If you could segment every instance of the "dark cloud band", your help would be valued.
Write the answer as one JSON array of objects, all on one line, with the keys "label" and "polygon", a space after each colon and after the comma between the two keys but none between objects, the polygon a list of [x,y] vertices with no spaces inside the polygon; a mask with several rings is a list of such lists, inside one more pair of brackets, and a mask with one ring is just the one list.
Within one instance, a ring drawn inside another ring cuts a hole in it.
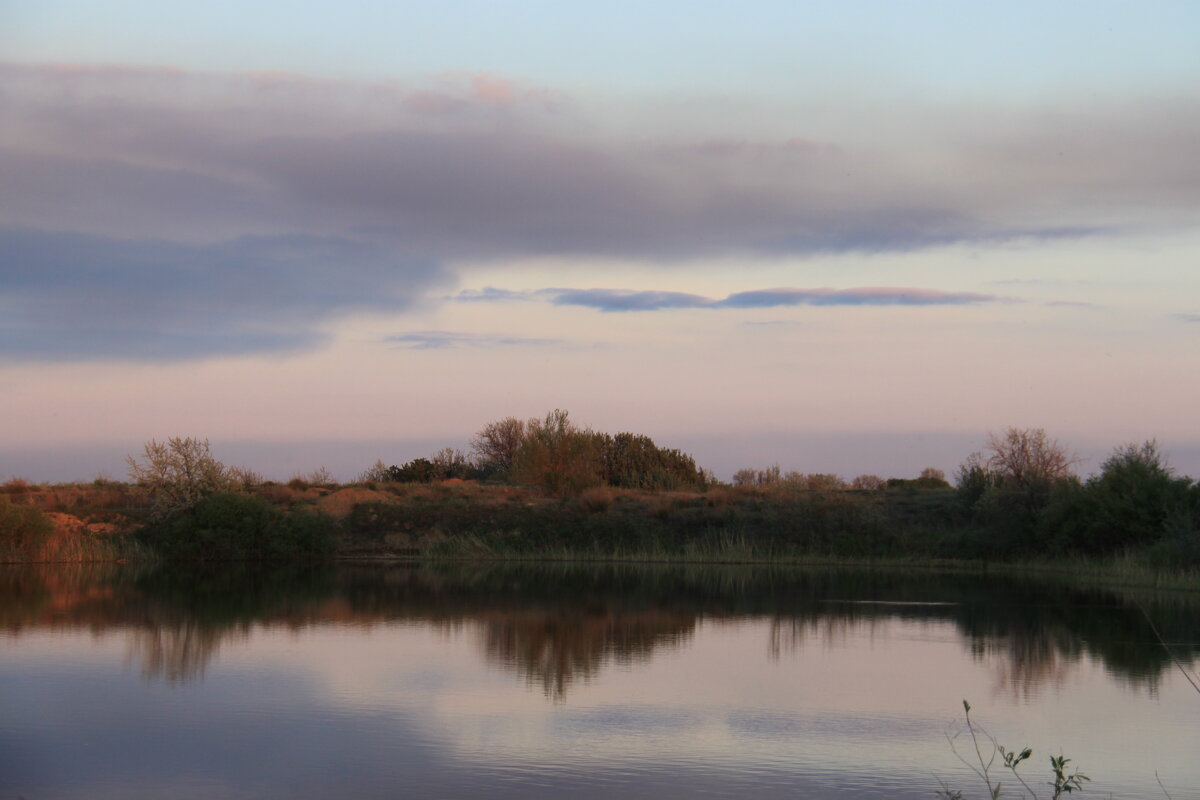
[{"label": "dark cloud band", "polygon": [[654,311],[672,309],[742,309],[796,306],[928,306],[971,305],[1012,301],[1012,297],[964,292],[949,292],[927,289],[891,287],[869,287],[838,290],[825,288],[810,289],[792,288],[777,288],[736,293],[719,300],[682,292],[605,289],[545,289],[526,292],[518,292],[488,287],[482,290],[461,292],[455,299],[466,302],[498,302],[520,300],[541,300],[557,305],[586,307],[608,312]]},{"label": "dark cloud band", "polygon": [[304,236],[249,237],[210,245],[193,245],[153,240],[132,240],[21,230],[0,230],[0,299],[5,311],[0,328],[0,354],[16,359],[66,359],[119,358],[157,360],[307,349],[324,341],[321,328],[332,316],[354,310],[397,310],[407,308],[446,277],[430,260],[407,257],[375,244],[345,238]]},{"label": "dark cloud band", "polygon": [[413,331],[387,337],[385,341],[413,349],[429,350],[436,349],[507,347],[519,346],[542,346],[558,344],[562,341],[557,339],[534,338],[447,331]]}]

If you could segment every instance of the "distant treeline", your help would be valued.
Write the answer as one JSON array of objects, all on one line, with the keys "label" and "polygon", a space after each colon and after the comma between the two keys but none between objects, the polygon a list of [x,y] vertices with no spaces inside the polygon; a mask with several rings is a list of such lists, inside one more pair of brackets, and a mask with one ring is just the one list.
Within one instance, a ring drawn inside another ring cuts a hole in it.
[{"label": "distant treeline", "polygon": [[[982,451],[968,455],[950,483],[943,472],[930,466],[913,479],[861,475],[848,482],[835,474],[783,472],[779,466],[740,470],[733,475],[732,488],[770,498],[767,506],[792,509],[776,517],[777,535],[802,549],[839,550],[856,555],[916,555],[995,559],[1049,555],[1105,556],[1135,551],[1162,565],[1200,564],[1200,483],[1173,473],[1156,442],[1118,446],[1097,474],[1084,481],[1073,471],[1079,460],[1043,430],[1010,428],[989,436]],[[631,433],[607,434],[576,426],[565,411],[555,409],[544,418],[524,421],[511,417],[487,425],[473,438],[471,457],[452,449],[396,467],[379,464],[360,477],[365,480],[432,481],[455,477],[504,481],[537,487],[554,496],[573,497],[596,487],[705,492],[725,487],[684,452],[658,447],[649,437]],[[775,512],[761,520],[745,506],[740,512],[690,521],[686,527],[716,533],[751,529],[767,537],[771,532],[758,530]],[[879,501],[879,493],[916,493],[911,501]]]},{"label": "distant treeline", "polygon": [[[147,444],[142,459],[129,459],[132,484],[98,481],[91,495],[113,497],[102,508],[119,530],[131,531],[137,545],[169,558],[210,560],[314,558],[347,551],[384,555],[395,549],[418,555],[561,556],[776,560],[808,555],[865,558],[945,558],[1005,560],[1132,556],[1148,566],[1175,568],[1200,566],[1200,483],[1172,472],[1155,441],[1120,446],[1087,481],[1074,474],[1077,459],[1041,429],[1008,428],[965,459],[950,483],[940,471],[929,467],[919,477],[903,479],[863,475],[848,482],[834,474],[783,472],[778,466],[738,471],[732,484],[719,482],[688,455],[635,433],[608,434],[575,425],[564,410],[526,421],[511,417],[485,425],[472,440],[470,455],[450,449],[394,467],[380,461],[358,480],[391,496],[359,502],[347,517],[336,520],[319,513],[314,500],[338,488],[323,470],[281,488],[248,471],[226,467],[210,455],[208,441],[178,438]],[[16,478],[0,488],[0,559],[29,560],[52,541],[50,521],[25,497],[34,489]],[[456,478],[475,481],[468,491],[449,486],[411,486]]]}]

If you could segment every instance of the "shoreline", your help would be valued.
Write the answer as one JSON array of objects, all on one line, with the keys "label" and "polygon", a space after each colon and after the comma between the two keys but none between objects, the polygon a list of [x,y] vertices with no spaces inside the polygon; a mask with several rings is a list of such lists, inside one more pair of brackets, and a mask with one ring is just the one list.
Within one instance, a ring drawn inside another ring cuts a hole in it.
[{"label": "shoreline", "polygon": [[864,559],[800,554],[791,557],[767,558],[674,557],[647,555],[605,556],[596,554],[576,553],[477,556],[455,555],[348,555],[335,553],[331,558],[310,560],[167,560],[156,556],[41,560],[0,560],[0,568],[117,565],[133,567],[154,567],[173,564],[202,564],[208,567],[253,564],[264,569],[279,568],[301,564],[325,564],[334,566],[427,567],[446,565],[497,567],[508,565],[537,565],[577,567],[690,568],[777,570],[827,569],[866,572],[917,572],[935,574],[1030,578],[1107,589],[1120,589],[1187,594],[1200,593],[1200,570],[1176,571],[1156,569],[1128,560],[1074,560],[1062,566],[1049,566],[1041,563],[917,558]]},{"label": "shoreline", "polygon": [[[276,564],[319,557],[339,563],[367,564],[490,563],[525,562],[691,566],[818,567],[1035,575],[1071,582],[1200,592],[1200,567],[1154,557],[1144,549],[1100,556],[1055,551],[1053,542],[1019,538],[974,516],[954,489],[897,489],[825,491],[775,491],[722,486],[705,492],[668,492],[604,488],[559,498],[524,486],[455,480],[442,483],[377,483],[317,486],[259,485],[235,495],[252,510],[266,510],[285,523],[319,519],[330,537],[321,551],[243,551],[230,559],[216,551],[194,550],[173,560],[213,563],[253,560]],[[30,488],[3,496],[9,507],[49,520],[48,533],[0,551],[0,563],[147,563],[170,560],[156,545],[160,530],[145,522],[143,499],[135,485],[109,483]],[[180,536],[213,535],[213,529],[192,526]]]}]

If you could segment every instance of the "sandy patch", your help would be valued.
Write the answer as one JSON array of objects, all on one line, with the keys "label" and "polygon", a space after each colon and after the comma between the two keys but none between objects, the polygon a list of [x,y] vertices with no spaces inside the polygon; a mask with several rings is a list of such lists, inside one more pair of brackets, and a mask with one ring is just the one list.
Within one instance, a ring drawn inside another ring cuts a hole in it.
[{"label": "sandy patch", "polygon": [[87,527],[84,521],[78,517],[70,514],[58,512],[47,512],[46,515],[52,523],[55,537],[76,534],[83,532]]},{"label": "sandy patch", "polygon": [[375,502],[388,502],[393,501],[394,497],[386,493],[374,490],[362,488],[349,488],[336,491],[319,498],[316,502],[317,508],[322,512],[335,517],[343,517],[348,515],[356,504]]}]

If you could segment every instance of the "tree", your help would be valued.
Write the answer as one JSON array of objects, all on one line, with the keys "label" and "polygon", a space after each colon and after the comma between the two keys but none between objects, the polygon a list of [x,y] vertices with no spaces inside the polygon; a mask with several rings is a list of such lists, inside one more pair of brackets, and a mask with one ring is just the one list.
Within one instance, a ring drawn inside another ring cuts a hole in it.
[{"label": "tree", "polygon": [[517,481],[540,486],[554,494],[576,494],[582,490],[602,483],[604,467],[602,446],[597,435],[589,429],[580,429],[571,422],[566,410],[556,409],[546,414],[544,419],[531,419],[525,426],[526,435],[514,456],[512,475]]},{"label": "tree", "polygon": [[851,485],[854,490],[878,491],[886,488],[886,482],[882,477],[871,474],[864,474],[855,477]]},{"label": "tree", "polygon": [[1117,448],[1103,464],[1101,473],[1088,481],[1065,528],[1066,545],[1091,552],[1109,552],[1123,548],[1144,546],[1163,539],[1167,534],[1168,520],[1195,520],[1200,509],[1200,499],[1191,490],[1191,479],[1174,477],[1156,442],[1152,440],[1139,445],[1129,444]]},{"label": "tree", "polygon": [[190,438],[172,437],[162,443],[152,439],[144,445],[143,463],[130,456],[126,458],[131,480],[148,490],[150,497],[150,516],[153,521],[161,521],[194,507],[202,500],[217,493],[234,492],[242,487],[235,472],[211,456],[209,441]]},{"label": "tree", "polygon": [[733,478],[734,485],[740,487],[774,487],[781,483],[783,479],[781,467],[777,463],[763,470],[751,469],[752,468],[741,469],[734,473]]},{"label": "tree", "polygon": [[1001,482],[1000,477],[987,466],[986,460],[980,452],[973,452],[956,471],[956,486],[958,495],[967,509],[974,509],[988,492],[999,486]]},{"label": "tree", "polygon": [[1057,481],[1072,476],[1072,468],[1079,460],[1055,440],[1048,437],[1045,430],[1041,428],[1020,429],[1010,426],[1001,436],[990,432],[986,444],[987,455],[985,464],[988,469],[997,474],[1002,482],[1011,488],[1027,489],[1048,487]]},{"label": "tree", "polygon": [[434,469],[434,480],[443,480],[455,478],[462,479],[469,479],[475,477],[476,470],[475,466],[461,450],[447,447],[440,450],[430,459]]},{"label": "tree", "polygon": [[625,432],[614,435],[597,434],[597,441],[602,446],[604,465],[604,480],[608,485],[626,488],[656,490],[702,490],[706,485],[706,478],[691,456],[676,449],[658,447],[649,436]]},{"label": "tree", "polygon": [[1055,498],[1069,492],[1078,481],[1071,471],[1078,459],[1040,428],[1022,429],[1010,427],[1001,434],[989,433],[984,453],[971,456],[958,473],[959,497],[991,529],[993,545],[1002,550],[1030,552],[1047,547],[1050,540],[1046,533],[1047,517],[1059,504]]},{"label": "tree", "polygon": [[511,416],[486,424],[471,441],[471,448],[476,457],[476,461],[480,468],[488,471],[506,473],[511,471],[516,454],[526,436],[526,422]]}]

